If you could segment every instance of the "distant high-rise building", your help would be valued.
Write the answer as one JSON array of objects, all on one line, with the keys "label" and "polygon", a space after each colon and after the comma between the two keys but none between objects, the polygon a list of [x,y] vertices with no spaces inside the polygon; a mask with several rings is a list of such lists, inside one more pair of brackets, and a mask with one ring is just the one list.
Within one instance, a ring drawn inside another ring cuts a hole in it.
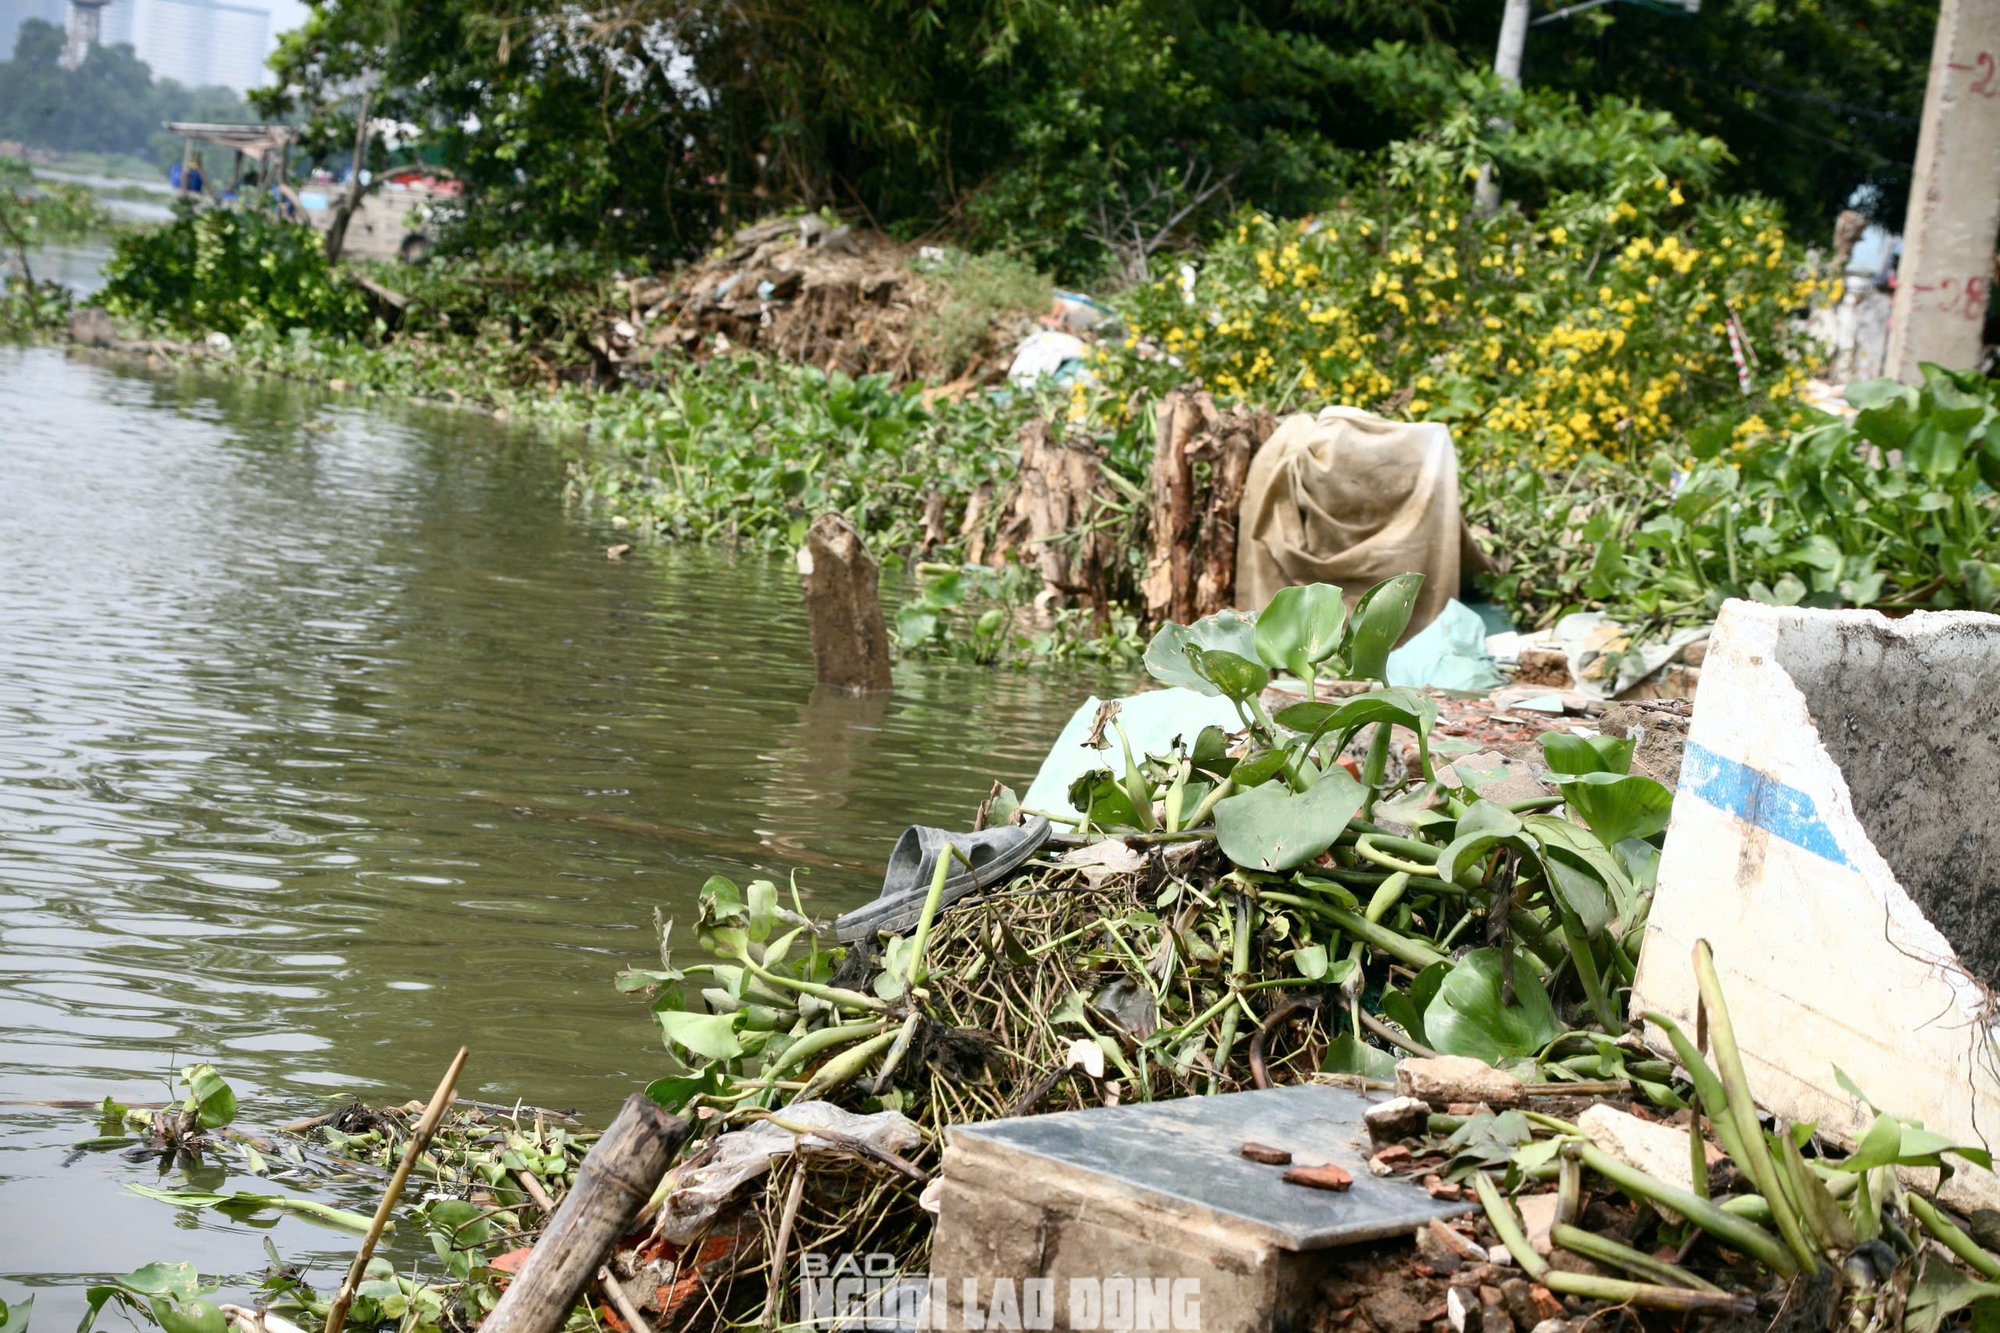
[{"label": "distant high-rise building", "polygon": [[[65,28],[69,36],[64,60],[80,59],[86,43],[79,43],[79,35],[105,45],[129,44],[159,79],[172,79],[187,86],[224,85],[241,92],[269,81],[263,62],[274,47],[277,28],[297,22],[300,5],[282,0],[94,0],[0,0],[0,60],[11,57],[21,23],[37,17]],[[283,25],[274,22],[274,10],[282,11]]]},{"label": "distant high-rise building", "polygon": [[172,79],[186,86],[224,85],[241,92],[267,81],[263,63],[271,48],[273,35],[269,7],[232,0],[118,0],[106,14],[106,28],[112,13],[129,8],[130,39],[139,57],[151,67],[156,79]]},{"label": "distant high-rise building", "polygon": [[110,0],[68,0],[65,47],[60,62],[64,68],[73,70],[83,63],[91,47],[99,42],[101,13]]}]

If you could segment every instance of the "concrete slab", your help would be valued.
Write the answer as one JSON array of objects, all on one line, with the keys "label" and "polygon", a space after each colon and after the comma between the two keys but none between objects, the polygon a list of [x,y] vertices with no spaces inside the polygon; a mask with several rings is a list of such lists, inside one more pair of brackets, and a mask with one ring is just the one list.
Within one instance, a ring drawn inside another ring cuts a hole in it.
[{"label": "concrete slab", "polygon": [[[1308,1333],[1316,1293],[1338,1264],[1342,1244],[1413,1232],[1431,1219],[1469,1212],[1471,1205],[1433,1200],[1417,1185],[1370,1176],[1362,1160],[1369,1142],[1362,1113],[1379,1098],[1330,1087],[1302,1086],[1051,1115],[956,1128],[946,1144],[930,1285],[947,1303],[931,1309],[932,1327],[954,1330],[998,1327],[991,1311],[1011,1303],[1015,1288],[1056,1293],[1049,1320],[1034,1326],[1059,1330],[1113,1328],[1201,1329],[1204,1333]],[[1355,1178],[1348,1191],[1334,1192],[1281,1182],[1287,1166],[1258,1164],[1238,1155],[1246,1140],[1291,1152],[1296,1166],[1338,1165]],[[1151,1313],[1136,1307],[1146,1292],[1154,1303]]]},{"label": "concrete slab", "polygon": [[[1471,1212],[1470,1204],[1439,1202],[1413,1183],[1369,1175],[1364,1158],[1371,1145],[1362,1115],[1377,1099],[1333,1086],[1301,1086],[1062,1113],[961,1127],[951,1131],[952,1145],[1022,1158],[1021,1170],[1067,1178],[1079,1194],[1115,1194],[1143,1202],[1150,1208],[1221,1225],[1289,1251],[1307,1251],[1412,1232],[1432,1218],[1448,1218]],[[1246,1140],[1290,1151],[1295,1165],[1339,1164],[1355,1176],[1352,1189],[1336,1193],[1281,1183],[1284,1168],[1242,1159],[1238,1151]]]}]

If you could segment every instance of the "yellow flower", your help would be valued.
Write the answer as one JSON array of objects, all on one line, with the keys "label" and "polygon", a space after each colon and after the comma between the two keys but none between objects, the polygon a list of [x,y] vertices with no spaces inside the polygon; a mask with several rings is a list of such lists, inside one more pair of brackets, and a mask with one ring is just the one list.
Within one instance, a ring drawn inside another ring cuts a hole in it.
[{"label": "yellow flower", "polygon": [[1559,225],[1551,230],[1548,234],[1549,241],[1559,246],[1566,244],[1568,237],[1567,229]]},{"label": "yellow flower", "polygon": [[1680,206],[1685,202],[1683,194],[1677,185],[1669,192],[1669,203],[1675,206]]}]

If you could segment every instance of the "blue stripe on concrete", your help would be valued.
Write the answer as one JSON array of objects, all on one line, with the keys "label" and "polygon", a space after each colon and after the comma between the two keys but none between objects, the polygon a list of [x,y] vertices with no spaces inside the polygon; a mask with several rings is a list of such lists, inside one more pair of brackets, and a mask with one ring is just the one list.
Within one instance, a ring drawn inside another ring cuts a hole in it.
[{"label": "blue stripe on concrete", "polygon": [[1691,742],[1685,748],[1678,789],[1839,866],[1851,865],[1828,826],[1820,818],[1813,797],[1762,772]]}]

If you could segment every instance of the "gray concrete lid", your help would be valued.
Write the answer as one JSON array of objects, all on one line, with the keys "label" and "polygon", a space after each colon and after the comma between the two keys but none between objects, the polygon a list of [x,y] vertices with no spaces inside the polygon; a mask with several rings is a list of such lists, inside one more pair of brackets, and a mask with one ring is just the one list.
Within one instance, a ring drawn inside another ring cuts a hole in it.
[{"label": "gray concrete lid", "polygon": [[[1313,1250],[1412,1232],[1430,1219],[1464,1215],[1472,1205],[1435,1200],[1417,1184],[1370,1175],[1364,1158],[1370,1141],[1362,1117],[1371,1100],[1359,1093],[1330,1086],[1298,1086],[1068,1112],[953,1127],[950,1142],[966,1150],[994,1149],[1042,1160],[1053,1178],[1073,1180],[1079,1195],[1108,1188],[1168,1211],[1200,1216],[1248,1231],[1287,1251]],[[1284,1167],[1258,1164],[1238,1155],[1246,1140],[1289,1150],[1296,1165],[1338,1164],[1354,1175],[1352,1189],[1337,1193],[1281,1182]]]}]

